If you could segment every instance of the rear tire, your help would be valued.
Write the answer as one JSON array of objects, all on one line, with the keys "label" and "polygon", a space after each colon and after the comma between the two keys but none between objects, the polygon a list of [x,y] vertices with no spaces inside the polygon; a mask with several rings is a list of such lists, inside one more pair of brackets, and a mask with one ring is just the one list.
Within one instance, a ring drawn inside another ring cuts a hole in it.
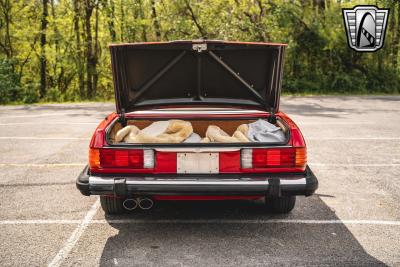
[{"label": "rear tire", "polygon": [[265,205],[266,205],[267,210],[274,213],[284,214],[288,213],[294,209],[296,201],[296,196],[283,196],[281,197],[266,197],[265,201],[266,201]]},{"label": "rear tire", "polygon": [[120,214],[124,213],[123,203],[123,199],[121,198],[106,196],[100,196],[100,200],[101,206],[103,210],[106,214]]}]

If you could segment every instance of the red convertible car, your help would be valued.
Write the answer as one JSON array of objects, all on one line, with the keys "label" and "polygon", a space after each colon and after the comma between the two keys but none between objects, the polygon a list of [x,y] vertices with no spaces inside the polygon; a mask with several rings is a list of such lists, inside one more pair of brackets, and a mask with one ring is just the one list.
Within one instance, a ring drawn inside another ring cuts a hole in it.
[{"label": "red convertible car", "polygon": [[256,43],[200,40],[147,43],[119,44],[110,46],[116,104],[116,112],[109,115],[97,126],[90,143],[89,162],[77,179],[76,186],[84,196],[100,195],[101,205],[107,214],[116,214],[137,209],[150,209],[157,200],[229,200],[246,199],[250,200],[265,199],[266,212],[288,213],[293,209],[298,195],[311,196],[318,187],[318,182],[307,164],[306,145],[300,130],[288,116],[279,110],[285,44],[271,43]]}]

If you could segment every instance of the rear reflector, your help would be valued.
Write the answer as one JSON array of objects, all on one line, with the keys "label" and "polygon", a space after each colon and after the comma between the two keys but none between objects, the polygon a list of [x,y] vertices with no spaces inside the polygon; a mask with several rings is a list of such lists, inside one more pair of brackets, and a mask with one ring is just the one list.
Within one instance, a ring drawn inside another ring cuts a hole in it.
[{"label": "rear reflector", "polygon": [[252,169],[275,168],[299,168],[304,169],[306,164],[306,150],[303,146],[299,148],[281,148],[259,149],[242,149],[241,154],[241,164],[243,169]]}]

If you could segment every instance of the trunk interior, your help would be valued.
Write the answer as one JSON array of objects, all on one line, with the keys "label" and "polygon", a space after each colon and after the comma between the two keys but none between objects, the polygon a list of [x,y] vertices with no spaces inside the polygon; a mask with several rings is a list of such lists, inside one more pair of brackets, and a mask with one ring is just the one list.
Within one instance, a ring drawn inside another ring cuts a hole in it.
[{"label": "trunk interior", "polygon": [[[209,119],[210,118],[205,119],[199,118],[201,119],[181,119],[187,122],[190,122],[193,129],[193,133],[197,134],[203,139],[206,135],[207,130],[210,125],[217,126],[225,132],[230,136],[232,136],[238,128],[241,125],[245,124],[249,125],[251,123],[255,122],[260,118],[240,119],[229,119],[225,118],[221,119],[217,118]],[[114,145],[137,145],[141,143],[134,143],[116,142],[116,135],[123,127],[121,123],[117,119],[110,127],[107,132],[107,140],[109,144]],[[266,145],[270,145],[274,144],[279,145],[287,144],[289,137],[290,133],[288,125],[281,119],[277,117],[277,122],[275,126],[280,128],[283,133],[285,138],[284,142],[261,142],[257,141],[243,142],[238,142],[244,144],[254,144],[254,143]],[[152,123],[163,120],[170,120],[168,119],[127,119],[127,126],[133,125],[137,127],[141,130],[151,125]],[[215,144],[218,142],[204,143],[186,143],[182,142],[173,145],[179,145],[196,144],[202,146],[211,144]],[[150,144],[148,143],[142,143],[145,144]]]}]

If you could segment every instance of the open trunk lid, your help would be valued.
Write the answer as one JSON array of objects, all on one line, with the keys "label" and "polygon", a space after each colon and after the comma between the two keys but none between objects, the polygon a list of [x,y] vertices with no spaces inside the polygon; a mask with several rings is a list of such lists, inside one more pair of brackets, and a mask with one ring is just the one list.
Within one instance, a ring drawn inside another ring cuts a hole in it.
[{"label": "open trunk lid", "polygon": [[249,106],[267,111],[278,112],[279,108],[283,61],[285,44],[229,42],[225,41],[176,41],[172,42],[120,44],[110,45],[117,113],[130,112],[148,106],[173,105],[210,105]]}]

